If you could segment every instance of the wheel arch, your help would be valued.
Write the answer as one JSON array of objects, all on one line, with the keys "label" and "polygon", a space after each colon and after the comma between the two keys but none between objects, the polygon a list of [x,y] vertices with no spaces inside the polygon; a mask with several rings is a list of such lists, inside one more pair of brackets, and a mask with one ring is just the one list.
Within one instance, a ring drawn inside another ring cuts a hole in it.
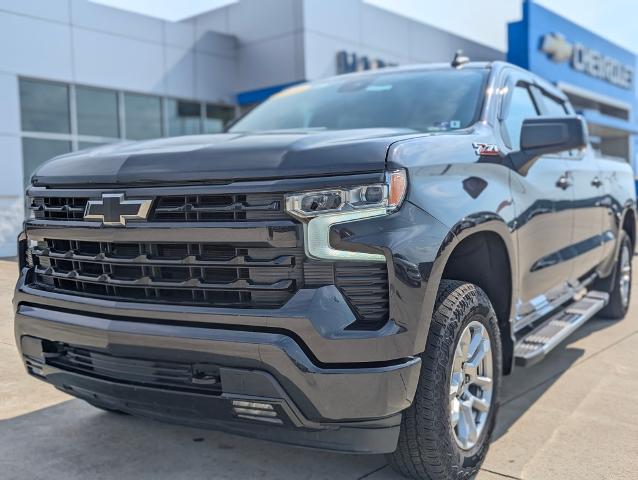
[{"label": "wheel arch", "polygon": [[486,213],[478,213],[459,220],[451,229],[446,240],[441,246],[437,260],[433,267],[426,295],[426,304],[430,306],[430,311],[426,312],[427,318],[431,317],[438,290],[443,279],[458,280],[475,284],[486,292],[496,312],[503,346],[503,372],[508,374],[511,370],[513,355],[513,342],[511,320],[514,314],[517,291],[516,253],[510,230],[505,221],[496,214]]},{"label": "wheel arch", "polygon": [[615,280],[615,270],[616,260],[620,252],[622,235],[627,235],[630,240],[632,248],[632,257],[636,248],[636,210],[633,202],[625,205],[621,212],[617,213],[617,227],[615,245],[609,257],[597,269],[598,278],[596,280],[594,288],[605,291],[609,289],[611,285]]}]

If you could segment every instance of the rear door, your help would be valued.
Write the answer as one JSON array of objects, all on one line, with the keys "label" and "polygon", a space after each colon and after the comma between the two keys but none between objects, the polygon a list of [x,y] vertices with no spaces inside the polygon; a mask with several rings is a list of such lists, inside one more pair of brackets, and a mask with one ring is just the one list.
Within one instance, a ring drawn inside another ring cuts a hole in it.
[{"label": "rear door", "polygon": [[[565,256],[573,258],[571,276],[576,279],[588,273],[602,261],[604,253],[603,248],[603,218],[605,214],[603,181],[599,163],[590,149],[583,149],[564,152],[558,155],[566,160],[571,184],[570,188],[573,194],[573,213],[574,223],[571,249],[565,252]],[[538,100],[544,115],[556,117],[571,114],[571,108],[560,99],[541,89],[537,89]]]},{"label": "rear door", "polygon": [[[564,254],[572,244],[573,216],[573,190],[567,162],[561,155],[547,155],[539,158],[525,170],[512,172],[512,195],[517,217],[514,225],[518,246],[519,297],[518,316],[522,319],[528,314],[540,311],[547,307],[551,300],[565,293],[572,269],[570,258]],[[516,72],[511,74],[506,83],[507,94],[502,103],[499,115],[501,133],[506,152],[520,150],[520,132],[524,119],[540,115],[542,111],[532,93],[532,85],[528,78]]]}]

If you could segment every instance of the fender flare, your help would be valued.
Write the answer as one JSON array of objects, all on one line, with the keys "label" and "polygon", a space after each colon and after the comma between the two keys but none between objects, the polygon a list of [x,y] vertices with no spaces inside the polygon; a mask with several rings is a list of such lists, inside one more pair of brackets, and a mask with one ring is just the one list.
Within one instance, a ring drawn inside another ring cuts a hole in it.
[{"label": "fender flare", "polygon": [[[633,200],[628,200],[622,208],[618,208],[619,212],[617,215],[618,220],[617,225],[617,233],[614,246],[613,253],[609,258],[605,260],[599,268],[597,272],[599,276],[596,286],[603,289],[608,288],[615,280],[615,265],[620,251],[623,226],[630,211],[633,215],[634,221],[634,234],[636,234],[638,219],[638,214],[636,210],[636,202]],[[632,246],[634,250],[633,254],[636,250],[636,238]]]},{"label": "fender flare", "polygon": [[421,315],[422,320],[426,327],[422,329],[424,337],[418,339],[418,345],[424,348],[426,344],[437,295],[446,265],[455,249],[463,240],[475,234],[482,233],[495,233],[502,241],[505,247],[510,265],[511,289],[510,309],[508,319],[510,323],[515,313],[515,299],[518,294],[518,276],[516,250],[513,242],[510,228],[503,218],[496,214],[489,212],[477,212],[461,219],[451,227],[440,247],[435,261],[430,272],[427,285]]},{"label": "fender flare", "polygon": [[[635,200],[632,199],[627,201],[623,207],[622,212],[620,216],[618,227],[619,231],[621,230],[629,213],[633,214],[634,222],[634,236],[636,233],[636,229],[638,226],[636,223],[638,222],[638,215],[637,208]],[[617,241],[616,250],[617,254],[620,247],[620,243],[621,242]],[[636,237],[633,240],[633,245],[634,252],[636,249]]]}]

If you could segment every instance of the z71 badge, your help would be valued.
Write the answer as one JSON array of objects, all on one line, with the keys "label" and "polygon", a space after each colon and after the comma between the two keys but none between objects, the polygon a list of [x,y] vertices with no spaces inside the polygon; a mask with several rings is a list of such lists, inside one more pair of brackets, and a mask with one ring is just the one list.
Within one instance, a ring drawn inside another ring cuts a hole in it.
[{"label": "z71 badge", "polygon": [[500,153],[499,147],[495,144],[479,143],[474,142],[472,145],[477,155],[486,156],[498,156]]}]

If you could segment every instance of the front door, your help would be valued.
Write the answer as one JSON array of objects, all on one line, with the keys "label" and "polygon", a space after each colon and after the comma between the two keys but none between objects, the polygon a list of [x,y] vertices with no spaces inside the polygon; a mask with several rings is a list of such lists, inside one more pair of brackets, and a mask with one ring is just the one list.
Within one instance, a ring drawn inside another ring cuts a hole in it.
[{"label": "front door", "polygon": [[[525,170],[513,172],[511,188],[516,215],[514,227],[518,245],[519,301],[517,316],[522,317],[541,309],[554,298],[565,293],[572,269],[572,263],[566,254],[572,243],[573,217],[573,183],[566,160],[560,155],[546,155],[538,159]],[[509,98],[505,99],[505,110],[502,114],[501,127],[504,142],[512,151],[520,149],[520,132],[524,119],[539,115],[541,111],[532,94],[531,86],[523,82],[510,79],[508,89]]]}]

